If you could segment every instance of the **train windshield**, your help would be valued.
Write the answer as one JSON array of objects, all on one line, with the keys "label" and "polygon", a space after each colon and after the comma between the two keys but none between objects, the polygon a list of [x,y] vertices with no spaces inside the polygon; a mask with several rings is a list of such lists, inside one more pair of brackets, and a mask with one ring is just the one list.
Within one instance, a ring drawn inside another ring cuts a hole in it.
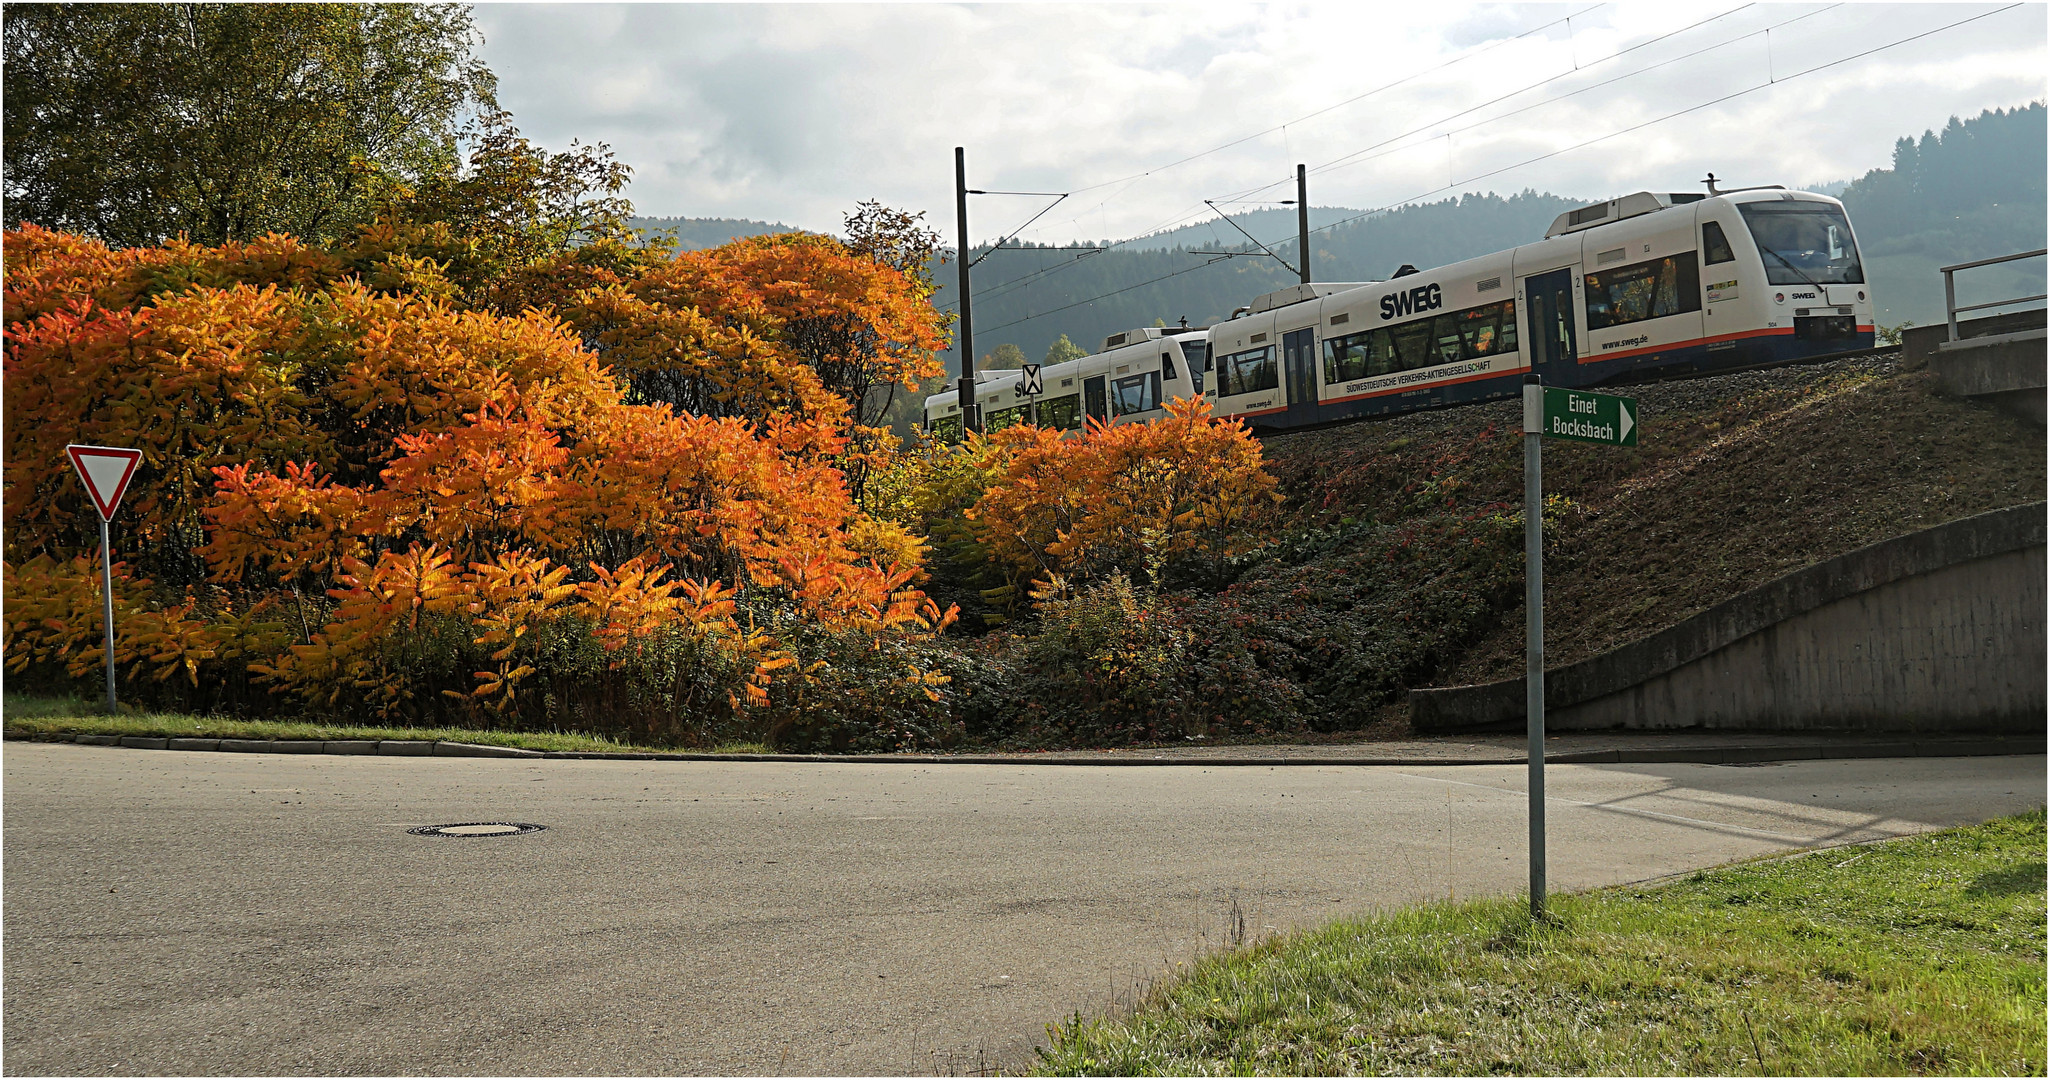
[{"label": "train windshield", "polygon": [[1738,207],[1761,253],[1769,284],[1778,285],[1864,283],[1864,274],[1847,220],[1840,207],[1822,202],[1746,202]]},{"label": "train windshield", "polygon": [[1194,391],[1199,394],[1203,392],[1205,381],[1205,374],[1209,369],[1208,344],[1202,341],[1187,340],[1180,343]]}]

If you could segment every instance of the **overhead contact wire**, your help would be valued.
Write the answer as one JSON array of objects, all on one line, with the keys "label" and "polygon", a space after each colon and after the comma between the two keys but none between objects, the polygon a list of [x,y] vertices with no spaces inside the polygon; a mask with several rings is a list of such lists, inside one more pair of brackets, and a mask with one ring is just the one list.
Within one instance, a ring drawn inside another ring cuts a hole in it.
[{"label": "overhead contact wire", "polygon": [[[2022,3],[2013,3],[1800,71],[1791,75],[1741,90],[1613,132],[1497,169],[1492,170],[1313,229],[1313,233],[1328,232],[1339,227],[1475,181],[1517,169],[1636,131],[1808,75],[1860,59],[1992,16],[2026,6]],[[1204,263],[1093,297],[1039,312],[989,328],[991,332],[1092,303],[1206,268],[1231,256],[1209,259]]]}]

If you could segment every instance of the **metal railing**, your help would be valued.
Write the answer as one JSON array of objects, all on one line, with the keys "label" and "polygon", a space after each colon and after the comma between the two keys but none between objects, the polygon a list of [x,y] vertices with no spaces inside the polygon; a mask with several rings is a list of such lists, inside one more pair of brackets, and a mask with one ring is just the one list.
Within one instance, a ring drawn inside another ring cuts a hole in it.
[{"label": "metal railing", "polygon": [[2027,296],[1964,306],[1957,305],[1954,277],[1955,271],[2042,256],[2050,253],[2050,248],[1967,262],[1939,268],[1944,280],[1946,298],[1948,331],[1946,342],[1960,341],[1957,316],[1962,312],[2047,300],[2046,295]]}]

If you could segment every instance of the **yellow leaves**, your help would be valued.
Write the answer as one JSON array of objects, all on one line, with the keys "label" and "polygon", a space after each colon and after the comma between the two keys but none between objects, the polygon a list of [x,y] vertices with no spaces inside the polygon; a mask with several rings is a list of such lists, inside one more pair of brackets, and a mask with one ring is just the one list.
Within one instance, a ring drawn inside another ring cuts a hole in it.
[{"label": "yellow leaves", "polygon": [[590,566],[598,580],[577,585],[578,613],[595,624],[595,634],[608,651],[616,651],[648,636],[671,621],[671,614],[687,606],[673,594],[694,585],[687,610],[696,625],[729,616],[732,604],[712,583],[663,582],[663,577],[673,568],[669,565],[650,566],[645,556],[637,556],[612,572],[595,563]]},{"label": "yellow leaves", "polygon": [[[764,421],[774,416],[800,417],[837,426],[846,416],[846,404],[826,390],[816,373],[746,324],[710,319],[693,306],[672,306],[649,299],[620,284],[579,292],[564,313],[569,322],[594,341],[613,371],[688,413]],[[663,295],[666,291],[640,284],[642,294]]]},{"label": "yellow leaves", "polygon": [[[179,602],[166,605],[151,601],[148,581],[133,579],[124,563],[115,567],[115,662],[131,679],[146,676],[159,683],[181,675],[188,684],[197,687],[202,664],[238,656],[249,650],[274,650],[285,640],[274,625],[259,620],[260,608],[238,613],[205,604],[190,591]],[[5,653],[8,667],[18,672],[33,664],[58,663],[74,678],[90,677],[104,665],[105,638],[97,561],[80,556],[63,563],[39,555],[21,565],[5,565]]]}]

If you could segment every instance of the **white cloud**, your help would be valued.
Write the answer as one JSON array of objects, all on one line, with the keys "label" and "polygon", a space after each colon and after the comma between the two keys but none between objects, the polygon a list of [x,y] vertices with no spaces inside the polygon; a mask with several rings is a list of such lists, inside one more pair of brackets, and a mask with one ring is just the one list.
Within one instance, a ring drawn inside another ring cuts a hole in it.
[{"label": "white cloud", "polygon": [[[952,235],[952,147],[966,145],[974,187],[1066,191],[1151,172],[1126,184],[1078,192],[1026,235],[1042,241],[1125,236],[1203,212],[1202,200],[1286,179],[1298,160],[1316,166],[1417,128],[1423,129],[1357,165],[1312,174],[1313,203],[1373,207],[1438,189],[1514,191],[1526,187],[1594,198],[1635,189],[1690,189],[1705,171],[1757,184],[1847,179],[1887,163],[1894,140],[1960,116],[2045,98],[2045,6],[2035,3],[1810,75],[1795,73],[1992,9],[1992,4],[1755,4],[1652,45],[1642,42],[1712,16],[1716,9],[1636,2],[1585,6],[1473,4],[957,5],[481,5],[477,11],[504,102],[530,137],[557,148],[576,138],[607,141],[637,173],[629,193],[644,214],[754,217],[827,230],[864,197],[921,210]],[[1042,201],[983,198],[972,207],[979,241],[1021,223]],[[1525,166],[1520,162],[1775,79],[1783,80],[1727,102]],[[1525,105],[1643,68],[1652,69],[1600,89],[1451,134]],[[1446,118],[1530,83],[1557,78],[1542,88],[1452,121]],[[1285,123],[1281,129],[1169,169],[1164,165]],[[1294,124],[1297,119],[1399,80],[1402,84]],[[1572,22],[1516,37],[1572,14]]]}]

